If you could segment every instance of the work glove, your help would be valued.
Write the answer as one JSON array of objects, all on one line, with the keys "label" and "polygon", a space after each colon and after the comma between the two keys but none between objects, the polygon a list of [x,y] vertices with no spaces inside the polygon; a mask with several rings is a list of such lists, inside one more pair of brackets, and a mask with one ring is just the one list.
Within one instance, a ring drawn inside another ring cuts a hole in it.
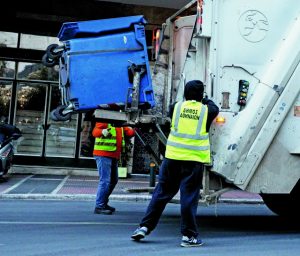
[{"label": "work glove", "polygon": [[108,129],[104,129],[102,130],[102,134],[104,137],[108,137],[108,138],[112,136],[112,135],[109,130],[111,129],[109,127]]}]

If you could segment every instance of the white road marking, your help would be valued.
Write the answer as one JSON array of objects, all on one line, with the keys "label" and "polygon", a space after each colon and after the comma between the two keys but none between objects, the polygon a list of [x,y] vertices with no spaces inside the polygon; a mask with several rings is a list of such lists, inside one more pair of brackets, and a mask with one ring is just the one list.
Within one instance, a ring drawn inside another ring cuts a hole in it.
[{"label": "white road marking", "polygon": [[47,221],[43,222],[35,221],[0,221],[0,225],[112,225],[116,226],[121,225],[125,226],[128,225],[137,225],[137,223],[133,223],[115,222],[67,222],[69,221],[63,222],[57,222],[55,221],[51,222]]},{"label": "white road marking", "polygon": [[2,194],[5,194],[11,191],[22,184],[23,183],[33,177],[35,175],[31,175],[27,177],[22,180],[9,188],[8,189],[3,191]]},{"label": "white road marking", "polygon": [[[99,181],[98,177],[97,179],[88,179],[90,178],[83,179],[79,179],[75,178],[72,176],[70,176],[69,179],[69,181],[75,182],[77,181],[81,181],[83,180],[89,182],[93,182],[97,183]],[[138,181],[130,180],[124,180],[120,178],[121,182],[122,183],[126,183],[141,184],[139,183],[145,184],[149,184],[149,181],[140,181],[136,180]]]},{"label": "white road marking", "polygon": [[55,189],[50,193],[53,194],[57,194],[57,193],[64,185],[68,179],[69,177],[69,175],[67,175],[62,181],[56,188],[57,189]]},{"label": "white road marking", "polygon": [[63,179],[61,178],[38,178],[34,177],[31,179],[36,180],[40,180],[53,181],[51,180],[55,181],[58,181]]}]

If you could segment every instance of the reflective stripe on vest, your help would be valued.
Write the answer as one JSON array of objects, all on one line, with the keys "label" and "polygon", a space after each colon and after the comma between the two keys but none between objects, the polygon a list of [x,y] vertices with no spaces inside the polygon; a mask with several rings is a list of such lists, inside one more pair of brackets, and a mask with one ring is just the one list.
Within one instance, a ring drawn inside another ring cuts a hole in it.
[{"label": "reflective stripe on vest", "polygon": [[207,117],[208,111],[207,106],[195,101],[186,101],[184,102],[178,102],[175,107],[172,119],[172,125],[170,134],[168,138],[166,150],[166,157],[171,159],[182,160],[196,161],[204,163],[210,163],[210,147],[209,136],[206,130]]},{"label": "reflective stripe on vest", "polygon": [[[116,128],[112,126],[109,123],[108,128],[110,128],[110,133],[113,135],[110,137],[103,137],[105,136],[97,137],[95,140],[94,150],[111,151],[116,151],[117,149],[116,129]],[[124,134],[123,133],[123,128],[121,128],[122,130],[122,147],[125,146]]]}]

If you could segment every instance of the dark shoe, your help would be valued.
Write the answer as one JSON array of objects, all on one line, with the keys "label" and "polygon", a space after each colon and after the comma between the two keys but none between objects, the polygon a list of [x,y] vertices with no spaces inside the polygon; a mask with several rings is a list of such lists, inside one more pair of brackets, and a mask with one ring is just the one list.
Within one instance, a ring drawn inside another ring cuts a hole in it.
[{"label": "dark shoe", "polygon": [[183,247],[194,247],[201,246],[203,244],[202,240],[194,237],[190,237],[184,236],[183,235],[182,240],[180,245]]},{"label": "dark shoe", "polygon": [[116,210],[115,208],[108,205],[107,205],[103,208],[106,209],[107,209],[113,212],[117,211]]},{"label": "dark shoe", "polygon": [[145,238],[145,237],[148,233],[148,228],[146,227],[140,227],[138,228],[137,228],[131,236],[131,238],[135,240],[136,241],[138,241],[144,238]]},{"label": "dark shoe", "polygon": [[96,207],[94,210],[95,215],[96,214],[100,214],[111,215],[112,213],[112,211],[106,208],[100,208]]}]

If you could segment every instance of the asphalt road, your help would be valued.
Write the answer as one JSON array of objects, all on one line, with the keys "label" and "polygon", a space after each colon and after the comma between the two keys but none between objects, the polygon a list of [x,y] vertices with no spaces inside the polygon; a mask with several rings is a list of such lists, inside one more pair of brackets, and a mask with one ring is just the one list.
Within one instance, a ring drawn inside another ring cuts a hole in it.
[{"label": "asphalt road", "polygon": [[220,204],[208,207],[198,207],[198,218],[201,237],[205,244],[199,248],[183,248],[179,246],[181,237],[180,232],[180,220],[179,205],[169,203],[156,230],[146,237],[144,241],[138,243],[130,240],[130,236],[137,226],[139,221],[142,217],[148,202],[120,202],[114,201],[110,203],[117,208],[117,212],[112,216],[98,215],[93,214],[93,201],[56,201],[34,200],[0,200],[0,252],[0,256],[59,255],[66,256],[70,255],[125,256],[187,255],[215,255],[226,256],[241,255],[270,256],[274,255],[283,256],[300,255],[300,225],[299,220],[286,219],[274,215],[262,204]]}]

